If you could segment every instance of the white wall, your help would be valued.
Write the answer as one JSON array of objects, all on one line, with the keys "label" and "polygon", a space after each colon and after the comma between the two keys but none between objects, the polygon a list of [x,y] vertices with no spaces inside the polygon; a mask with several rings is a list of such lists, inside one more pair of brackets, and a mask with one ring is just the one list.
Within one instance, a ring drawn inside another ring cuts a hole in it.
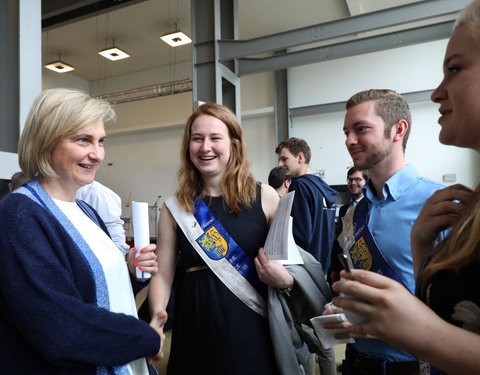
[{"label": "white wall", "polygon": [[[447,40],[433,42],[372,53],[288,69],[289,102],[291,107],[346,101],[350,96],[359,91],[372,88],[390,88],[402,93],[433,89],[439,84],[442,78],[442,63]],[[407,162],[414,164],[422,175],[441,182],[444,174],[455,173],[459,182],[471,187],[476,185],[480,177],[474,165],[480,160],[474,151],[441,145],[438,140],[439,127],[437,120],[439,116],[438,105],[428,102],[411,104],[413,122],[406,153]],[[352,164],[344,144],[343,126],[344,112],[292,118],[289,135],[307,139],[312,150],[311,168],[313,172],[324,170],[326,181],[331,184],[345,184],[346,171]]]},{"label": "white wall", "polygon": [[433,42],[404,47],[333,60],[289,69],[288,73],[289,103],[290,107],[345,101],[352,95],[359,91],[372,88],[386,88],[393,89],[401,93],[431,89],[438,85],[442,76],[442,63],[447,41],[442,40]]},{"label": "white wall", "polygon": [[82,90],[86,92],[90,92],[90,87],[89,82],[78,77],[73,74],[74,71],[60,74],[49,70],[45,68],[42,68],[42,90],[61,87],[66,88],[74,88]]},{"label": "white wall", "polygon": [[167,65],[145,70],[114,77],[93,81],[90,82],[90,90],[91,95],[98,95],[115,91],[141,87],[155,84],[168,82],[181,79],[192,78],[192,67],[191,62],[184,62],[171,66]]},{"label": "white wall", "polygon": [[145,131],[141,131],[135,134],[130,133],[107,135],[105,160],[97,173],[97,179],[117,192],[122,199],[123,207],[123,216],[128,217],[131,211],[125,206],[130,196],[132,200],[145,201],[152,205],[160,194],[163,198],[159,202],[174,192],[176,187],[176,173],[179,166],[179,151],[183,130],[183,126],[171,126]]},{"label": "white wall", "polygon": [[275,121],[273,109],[275,100],[274,93],[274,77],[273,72],[269,72],[242,77],[240,81],[241,93],[241,102],[242,114],[241,121],[248,149],[248,153],[252,166],[252,172],[258,181],[267,183],[267,178],[271,168],[277,165],[277,159],[274,151],[276,146],[275,141]]}]

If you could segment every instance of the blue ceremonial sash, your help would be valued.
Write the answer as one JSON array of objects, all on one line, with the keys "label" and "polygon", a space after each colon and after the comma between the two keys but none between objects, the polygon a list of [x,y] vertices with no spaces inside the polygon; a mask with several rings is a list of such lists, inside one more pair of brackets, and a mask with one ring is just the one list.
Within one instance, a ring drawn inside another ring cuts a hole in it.
[{"label": "blue ceremonial sash", "polygon": [[[24,195],[43,207],[57,220],[72,239],[77,246],[90,268],[95,287],[96,303],[97,306],[105,309],[110,310],[108,288],[102,266],[95,255],[82,236],[45,190],[37,179],[32,179],[21,187],[16,190],[12,193]],[[97,367],[96,375],[130,375],[127,365],[111,366],[112,367],[101,366]],[[85,213],[90,218],[98,225],[100,226],[98,221],[91,209],[83,202],[77,200],[76,202]]]},{"label": "blue ceremonial sash", "polygon": [[194,203],[195,209],[194,215],[201,227],[204,233],[196,239],[197,242],[204,252],[213,260],[218,260],[224,258],[233,266],[235,270],[239,273],[265,298],[267,297],[267,286],[258,277],[254,263],[245,253],[223,227],[219,221],[215,218],[203,200],[198,200]]},{"label": "blue ceremonial sash", "polygon": [[368,227],[368,220],[369,212],[367,199],[360,200],[354,208],[353,216],[354,230],[354,234],[355,244],[348,249],[348,254],[352,262],[354,268],[368,270],[384,275],[400,283],[408,290],[410,290],[405,283],[393,268],[388,262],[381,252]]},{"label": "blue ceremonial sash", "polygon": [[171,196],[164,201],[166,206],[192,246],[209,268],[228,289],[248,307],[263,317],[267,317],[265,299],[267,288],[258,278],[254,264],[211,213],[205,203],[201,201],[195,202],[195,214],[189,213],[180,206],[175,196]]}]

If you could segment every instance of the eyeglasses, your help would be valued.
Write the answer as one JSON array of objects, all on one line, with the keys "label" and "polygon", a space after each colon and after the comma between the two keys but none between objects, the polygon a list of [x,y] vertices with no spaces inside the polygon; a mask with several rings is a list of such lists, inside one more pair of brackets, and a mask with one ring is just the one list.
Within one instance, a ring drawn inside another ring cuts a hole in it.
[{"label": "eyeglasses", "polygon": [[358,177],[354,177],[356,178],[347,178],[347,183],[359,183],[365,179]]}]

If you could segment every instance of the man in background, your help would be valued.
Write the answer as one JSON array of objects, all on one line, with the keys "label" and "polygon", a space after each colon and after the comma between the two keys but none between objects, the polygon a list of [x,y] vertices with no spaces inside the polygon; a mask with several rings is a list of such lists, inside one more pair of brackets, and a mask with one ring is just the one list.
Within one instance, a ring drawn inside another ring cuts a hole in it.
[{"label": "man in background", "polygon": [[347,175],[347,187],[350,193],[351,197],[350,201],[348,203],[341,206],[339,212],[339,219],[342,219],[350,208],[356,205],[364,196],[362,190],[368,179],[368,171],[359,169],[355,167],[353,167],[348,170]]},{"label": "man in background", "polygon": [[347,212],[356,205],[357,205],[364,196],[362,190],[368,179],[368,172],[352,166],[347,172],[347,185],[350,195],[350,201],[340,207],[336,229],[336,233],[332,250],[331,259],[331,266],[328,275],[328,280],[330,284],[339,279],[339,273],[342,269],[342,265],[337,257],[343,252],[337,240],[338,235],[342,232],[343,226],[343,219]]},{"label": "man in background", "polygon": [[[312,174],[309,165],[311,157],[310,147],[305,140],[297,138],[291,138],[280,143],[274,151],[278,154],[279,166],[291,180],[288,191],[296,191],[291,212],[293,219],[293,236],[297,245],[314,256],[321,263],[325,276],[330,266],[330,256],[335,233],[335,220],[336,208],[335,204],[338,192],[325,183],[319,176]],[[320,373],[326,375],[336,375],[335,356],[332,348],[324,350],[320,348],[317,353]],[[304,367],[307,375],[313,375],[315,371],[315,354],[311,354]]]},{"label": "man in background", "polygon": [[330,265],[330,255],[335,233],[335,204],[338,192],[332,188],[317,175],[312,174],[309,165],[311,157],[310,147],[305,140],[297,138],[291,138],[280,143],[274,151],[278,154],[279,164],[287,176],[291,177],[291,183],[288,191],[296,191],[291,213],[293,220],[293,234],[295,241],[300,247],[313,255],[321,263],[325,275]]},{"label": "man in background", "polygon": [[122,210],[120,197],[113,191],[107,187],[96,181],[84,186],[77,190],[76,198],[84,201],[95,209],[104,222],[113,241],[121,252],[125,255],[128,254],[130,247],[126,242],[125,230],[123,226],[124,222],[121,219]]},{"label": "man in background", "polygon": [[9,184],[8,183],[9,188],[9,192],[11,192],[15,190],[20,187],[29,180],[29,179],[22,170],[18,172],[14,173],[11,177]]},{"label": "man in background", "polygon": [[289,185],[290,187],[291,178],[285,174],[284,170],[280,167],[274,167],[270,172],[268,178],[268,184],[274,188],[277,192],[280,197],[288,193]]}]

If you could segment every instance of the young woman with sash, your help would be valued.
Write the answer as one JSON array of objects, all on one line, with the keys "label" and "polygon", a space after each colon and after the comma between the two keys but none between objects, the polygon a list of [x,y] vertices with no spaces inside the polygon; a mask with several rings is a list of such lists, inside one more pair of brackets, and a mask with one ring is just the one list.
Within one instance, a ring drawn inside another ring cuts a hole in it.
[{"label": "young woman with sash", "polygon": [[253,261],[264,242],[278,203],[278,196],[273,188],[256,182],[252,175],[241,127],[235,115],[228,108],[215,104],[204,104],[197,109],[187,121],[181,148],[181,167],[179,171],[179,186],[175,195],[166,200],[159,219],[157,249],[159,272],[152,277],[149,288],[149,299],[153,325],[163,327],[172,284],[175,274],[175,302],[171,349],[167,374],[243,374],[279,374],[274,358],[265,307],[266,285],[260,282]]},{"label": "young woman with sash", "polygon": [[[71,374],[148,375],[149,371],[145,357],[150,357],[150,362],[160,357],[164,335],[138,319],[129,273],[124,255],[117,249],[99,215],[84,202],[75,200],[76,190],[94,180],[95,172],[104,157],[105,122],[113,119],[115,114],[107,102],[92,98],[81,91],[68,89],[52,89],[42,93],[33,104],[21,136],[18,150],[20,167],[30,180],[5,198],[0,205],[0,246],[3,256],[3,267],[0,276],[0,303],[2,307],[0,321],[0,336],[3,343],[0,358],[1,373],[16,374]],[[157,271],[155,244],[143,248],[144,254],[137,259],[138,266],[149,272]]]},{"label": "young woman with sash", "polygon": [[[149,289],[149,299],[153,325],[162,329],[166,321],[166,308],[175,275],[175,301],[172,343],[168,366],[168,374],[207,374],[211,375],[284,374],[293,375],[302,373],[285,321],[280,317],[282,309],[277,298],[274,308],[267,308],[267,285],[260,281],[259,277],[273,287],[268,290],[269,297],[272,290],[292,291],[295,271],[287,271],[279,262],[268,260],[261,248],[264,243],[279,200],[277,193],[270,186],[258,183],[252,176],[241,127],[235,115],[228,108],[215,104],[204,104],[197,109],[187,121],[181,148],[181,167],[179,171],[179,187],[175,195],[166,200],[159,221],[157,248],[159,272],[152,277]],[[319,263],[315,262],[315,271],[326,286]],[[273,345],[271,336],[278,332],[281,339]],[[297,271],[299,282],[308,272]],[[312,289],[320,289],[307,277]],[[272,320],[271,311],[279,312]]]},{"label": "young woman with sash", "polygon": [[[337,337],[378,337],[431,363],[431,374],[478,374],[480,366],[480,185],[473,191],[464,186],[457,184],[438,191],[427,201],[412,229],[411,238],[413,262],[417,279],[417,298],[393,280],[371,272],[354,270],[349,273],[342,271],[341,276],[347,280],[336,282],[332,289],[357,297],[362,301],[346,298],[335,298],[333,304],[363,315],[370,319],[369,323],[348,327],[348,333]],[[480,152],[480,12],[480,0],[475,0],[459,15],[452,35],[448,44],[443,64],[444,78],[440,85],[430,96],[433,101],[440,104],[440,143],[467,148]],[[449,235],[441,244],[434,244],[438,233],[451,227]]]}]

